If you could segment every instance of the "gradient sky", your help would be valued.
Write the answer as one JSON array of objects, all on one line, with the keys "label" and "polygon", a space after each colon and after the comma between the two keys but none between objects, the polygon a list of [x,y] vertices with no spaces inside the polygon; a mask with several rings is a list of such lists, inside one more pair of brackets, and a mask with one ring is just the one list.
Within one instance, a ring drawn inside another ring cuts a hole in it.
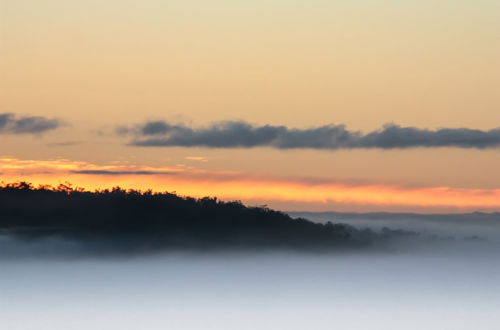
[{"label": "gradient sky", "polygon": [[156,147],[129,146],[132,137],[116,134],[116,127],[136,127],[150,121],[162,120],[191,127],[205,127],[215,122],[241,120],[257,126],[278,125],[301,129],[341,123],[349,129],[369,133],[389,123],[422,129],[457,128],[488,130],[500,127],[500,3],[495,0],[422,0],[280,1],[98,0],[21,0],[0,2],[0,113],[10,113],[17,118],[36,116],[58,120],[58,128],[32,134],[0,129],[0,174],[3,181],[20,180],[56,184],[67,180],[91,189],[115,185],[173,191],[200,196],[207,194],[277,207],[284,210],[403,211],[427,212],[500,211],[500,148],[425,147],[397,149],[344,149],[338,150],[255,148]]}]

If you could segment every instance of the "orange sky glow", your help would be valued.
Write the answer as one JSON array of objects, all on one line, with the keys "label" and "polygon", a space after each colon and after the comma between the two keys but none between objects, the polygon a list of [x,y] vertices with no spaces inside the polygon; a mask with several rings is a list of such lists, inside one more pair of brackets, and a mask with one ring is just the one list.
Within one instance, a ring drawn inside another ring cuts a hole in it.
[{"label": "orange sky glow", "polygon": [[486,189],[454,188],[442,186],[405,186],[339,181],[317,178],[276,178],[250,175],[240,172],[231,172],[198,170],[191,168],[142,166],[117,164],[109,165],[98,165],[86,162],[61,159],[39,161],[10,158],[0,158],[0,170],[4,182],[26,180],[36,185],[41,184],[57,185],[66,182],[90,190],[108,188],[116,186],[143,190],[166,191],[198,197],[215,196],[225,200],[240,200],[249,204],[265,204],[275,208],[288,203],[287,210],[296,211],[305,209],[318,211],[335,210],[348,210],[355,206],[362,211],[374,211],[386,208],[401,211],[454,212],[500,210],[500,189]]},{"label": "orange sky glow", "polygon": [[[219,197],[284,210],[367,212],[371,211],[437,213],[484,211],[500,211],[500,37],[500,2],[439,0],[403,1],[321,1],[212,1],[25,0],[2,2],[0,16],[0,182],[29,181],[35,184],[58,184],[67,181],[87,189],[114,187],[176,191],[183,195]],[[388,126],[405,128],[397,137],[377,134],[378,143],[349,149],[323,149],[326,141],[338,141],[324,132],[324,127],[344,127],[353,136],[366,136]],[[148,123],[166,123],[201,139],[185,138],[175,143],[161,145],[133,143],[172,136],[143,130]],[[246,131],[233,127],[210,144],[204,134],[223,122],[244,122],[256,132],[249,141]],[[269,129],[288,132],[288,143],[263,142]],[[419,141],[402,148],[404,141]]]}]

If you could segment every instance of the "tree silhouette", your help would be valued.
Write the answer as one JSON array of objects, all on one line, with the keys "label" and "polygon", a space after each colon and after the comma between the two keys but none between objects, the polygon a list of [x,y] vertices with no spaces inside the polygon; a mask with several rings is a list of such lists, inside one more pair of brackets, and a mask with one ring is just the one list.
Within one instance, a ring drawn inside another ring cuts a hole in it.
[{"label": "tree silhouette", "polygon": [[0,233],[23,239],[37,239],[51,237],[78,241],[86,244],[101,243],[102,248],[121,251],[156,251],[168,249],[265,249],[273,248],[319,251],[332,251],[344,248],[355,248],[371,246],[375,241],[390,237],[400,237],[404,232],[388,230],[378,233],[368,230],[359,230],[344,224],[319,224],[300,218],[294,219],[282,212],[273,210],[267,207],[249,207],[238,201],[225,202],[213,197],[194,198],[181,196],[168,192],[142,191],[118,187],[90,192],[67,183],[54,187],[46,185],[35,187],[28,182],[5,183],[0,186]]}]

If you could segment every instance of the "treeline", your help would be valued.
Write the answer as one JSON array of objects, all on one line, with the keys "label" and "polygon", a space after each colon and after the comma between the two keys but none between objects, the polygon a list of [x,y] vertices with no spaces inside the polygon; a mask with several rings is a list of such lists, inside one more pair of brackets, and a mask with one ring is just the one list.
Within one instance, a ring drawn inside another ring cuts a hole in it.
[{"label": "treeline", "polygon": [[315,223],[302,218],[295,219],[284,213],[270,209],[264,206],[258,207],[245,206],[239,201],[224,202],[212,197],[196,198],[180,196],[174,193],[132,190],[125,190],[119,187],[91,192],[65,184],[57,187],[47,186],[35,187],[26,181],[0,185],[0,233],[26,241],[31,240],[53,238],[76,241],[102,251],[149,252],[171,249],[262,249],[274,248],[306,250],[330,250],[372,246],[375,242],[414,235],[408,232],[388,230],[377,232],[369,230],[359,230],[345,224]]}]

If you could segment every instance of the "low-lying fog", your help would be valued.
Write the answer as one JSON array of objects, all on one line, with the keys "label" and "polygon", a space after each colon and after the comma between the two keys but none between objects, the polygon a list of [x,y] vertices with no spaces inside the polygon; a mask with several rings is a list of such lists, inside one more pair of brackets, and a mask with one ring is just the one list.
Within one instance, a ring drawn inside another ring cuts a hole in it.
[{"label": "low-lying fog", "polygon": [[[54,240],[38,242],[13,242],[4,236],[0,261],[0,312],[1,328],[12,330],[130,330],[145,329],[150,330],[253,329],[304,329],[380,330],[423,329],[455,330],[466,329],[498,329],[500,322],[500,276],[499,221],[493,216],[487,218],[442,218],[391,216],[382,217],[329,214],[307,214],[307,218],[316,221],[344,222],[358,227],[403,229],[423,233],[420,241],[406,245],[404,241],[392,249],[374,252],[369,250],[323,254],[291,252],[261,252],[257,253],[229,252],[173,252],[155,256],[113,257],[52,257],[46,253],[41,256],[33,253],[35,249],[72,250],[72,243]],[[441,240],[428,240],[437,235]]]},{"label": "low-lying fog", "polygon": [[328,221],[335,223],[345,223],[360,228],[380,229],[384,227],[392,229],[397,229],[414,231],[425,234],[434,234],[442,236],[465,237],[477,236],[490,239],[496,239],[500,238],[500,213],[481,213],[459,214],[422,214],[372,213],[347,213],[325,212],[321,213],[307,212],[290,212],[291,217],[302,217],[315,222],[324,223]]}]

